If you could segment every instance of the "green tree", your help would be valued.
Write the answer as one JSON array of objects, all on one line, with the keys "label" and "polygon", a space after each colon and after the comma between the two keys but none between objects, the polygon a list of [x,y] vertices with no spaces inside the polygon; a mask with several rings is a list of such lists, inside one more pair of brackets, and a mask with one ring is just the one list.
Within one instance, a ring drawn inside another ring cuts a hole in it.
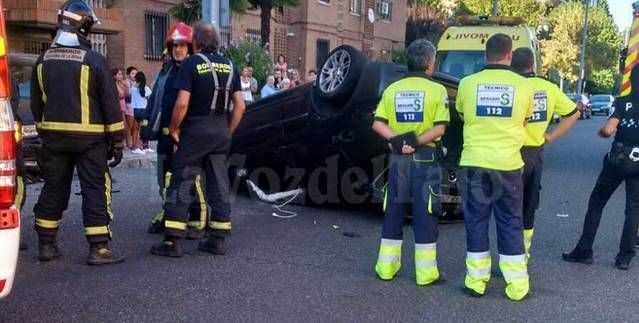
[{"label": "green tree", "polygon": [[254,8],[258,8],[262,11],[260,12],[261,26],[261,45],[263,46],[267,44],[270,40],[270,25],[271,21],[272,9],[278,7],[295,7],[299,5],[300,0],[247,0]]},{"label": "green tree", "polygon": [[406,24],[405,42],[407,46],[416,39],[424,38],[436,44],[448,25],[445,11],[438,8],[440,2],[436,0],[424,0],[414,4],[408,8],[408,18]]},{"label": "green tree", "polygon": [[273,60],[268,51],[261,47],[259,43],[250,41],[244,41],[236,45],[230,47],[226,50],[225,54],[233,63],[239,72],[245,66],[249,66],[253,67],[253,77],[255,77],[259,84],[264,84],[267,76],[272,73]]},{"label": "green tree", "polygon": [[[278,7],[294,7],[299,5],[299,0],[229,0],[231,9],[232,12],[241,14],[242,13],[249,9],[255,9],[259,8],[261,11],[261,45],[263,46],[270,41],[270,25],[272,13],[272,9]],[[170,9],[170,14],[182,21],[188,23],[192,23],[201,19],[202,0],[184,0],[183,2]]]},{"label": "green tree", "polygon": [[[192,24],[202,19],[202,0],[185,0],[179,4],[171,8],[169,11],[170,14],[179,20],[188,24]],[[243,13],[250,7],[250,3],[246,0],[229,0],[229,4],[232,12],[235,13]]]},{"label": "green tree", "polygon": [[[526,18],[526,25],[537,27],[545,16],[548,8],[545,2],[536,0],[502,0],[498,2],[498,15],[503,16],[516,16]],[[455,13],[459,15],[491,15],[492,13],[493,0],[459,0]]]},{"label": "green tree", "polygon": [[[542,41],[542,52],[544,69],[554,68],[558,70],[562,78],[572,81],[576,81],[578,77],[579,58],[583,33],[584,7],[581,2],[567,2],[556,8],[550,13],[549,20],[552,29],[550,39]],[[610,59],[618,56],[622,43],[621,38],[613,19],[607,11],[605,5],[590,8],[589,17],[589,29],[586,42],[587,44],[585,66],[585,74],[587,78],[594,71],[610,70],[617,67],[618,59]],[[602,74],[598,74],[597,79],[603,82]]]}]

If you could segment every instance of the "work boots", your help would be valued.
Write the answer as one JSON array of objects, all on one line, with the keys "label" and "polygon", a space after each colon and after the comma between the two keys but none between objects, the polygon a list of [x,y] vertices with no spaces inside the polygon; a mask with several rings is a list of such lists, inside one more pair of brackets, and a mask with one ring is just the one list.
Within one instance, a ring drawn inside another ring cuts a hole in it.
[{"label": "work boots", "polygon": [[90,249],[89,254],[87,260],[87,264],[93,266],[102,265],[115,264],[123,262],[125,258],[124,256],[113,251],[109,248],[107,243],[95,243],[90,245]]},{"label": "work boots", "polygon": [[615,263],[615,267],[620,270],[629,270],[631,259],[632,261],[633,256],[631,255],[618,255],[616,258]]},{"label": "work boots", "polygon": [[208,239],[199,243],[198,246],[198,250],[216,255],[225,255],[225,245],[224,247],[225,238],[216,236],[209,234]]},{"label": "work boots", "polygon": [[151,252],[153,255],[169,257],[182,257],[184,253],[183,252],[182,245],[180,239],[174,239],[166,238],[163,242],[155,244],[151,247]]},{"label": "work boots", "polygon": [[568,253],[563,253],[562,256],[563,260],[569,262],[580,263],[589,265],[593,263],[592,252],[593,251],[585,251],[575,248],[574,250]]},{"label": "work boots", "polygon": [[38,260],[42,262],[46,262],[51,261],[61,256],[60,251],[55,241],[44,241],[40,240],[38,244],[39,253],[38,254]]}]

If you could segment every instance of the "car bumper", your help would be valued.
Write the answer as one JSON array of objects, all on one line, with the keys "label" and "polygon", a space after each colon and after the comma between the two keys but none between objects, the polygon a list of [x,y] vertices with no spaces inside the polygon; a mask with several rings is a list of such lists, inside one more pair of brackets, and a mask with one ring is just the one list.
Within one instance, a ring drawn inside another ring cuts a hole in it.
[{"label": "car bumper", "polygon": [[[18,227],[10,229],[0,229],[0,288],[0,299],[4,298],[10,294],[13,285],[18,257],[20,240],[20,224]],[[9,210],[5,210],[2,212],[17,212],[19,217],[19,211],[14,207]]]}]

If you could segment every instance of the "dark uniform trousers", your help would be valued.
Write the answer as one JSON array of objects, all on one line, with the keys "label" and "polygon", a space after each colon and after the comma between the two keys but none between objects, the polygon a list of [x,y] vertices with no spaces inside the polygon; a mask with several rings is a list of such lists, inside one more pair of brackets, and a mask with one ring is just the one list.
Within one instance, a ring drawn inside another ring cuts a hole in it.
[{"label": "dark uniform trousers", "polygon": [[[204,178],[205,174],[202,172],[195,180],[194,188],[192,192],[195,196],[193,203],[189,206],[189,217],[188,226],[195,229],[200,230],[204,229],[207,227],[209,216],[209,211],[206,200],[206,194],[204,190],[205,184]],[[167,191],[169,185],[172,179],[171,164],[173,157],[173,152],[165,154],[157,154],[157,182],[160,188],[160,195],[163,202],[166,201]],[[151,222],[154,223],[163,221],[164,215],[164,210],[163,210],[157,214]]]},{"label": "dark uniform trousers", "polygon": [[484,252],[490,250],[489,239],[489,226],[491,213],[494,214],[497,228],[498,250],[501,255],[519,255],[524,254],[522,215],[523,186],[521,170],[511,171],[502,171],[471,167],[464,167],[461,172],[461,185],[460,190],[462,195],[468,252]]},{"label": "dark uniform trousers", "polygon": [[408,155],[391,154],[386,195],[384,203],[385,213],[382,235],[382,239],[402,240],[404,219],[408,213],[412,211],[415,243],[420,244],[427,244],[436,242],[438,234],[438,220],[437,216],[441,214],[441,208],[439,199],[437,195],[439,191],[441,172],[435,159],[434,149],[429,147],[419,147],[414,154]]},{"label": "dark uniform trousers", "polygon": [[107,242],[111,235],[109,224],[113,216],[110,206],[111,202],[111,180],[106,163],[107,149],[107,144],[104,139],[92,140],[80,138],[76,140],[55,140],[55,148],[45,143],[42,147],[40,165],[45,181],[42,191],[34,208],[35,220],[35,228],[41,240],[48,241],[53,241],[60,225],[62,213],[67,209],[75,167],[79,178],[82,194],[82,211],[86,237],[90,243],[96,243]]},{"label": "dark uniform trousers", "polygon": [[539,206],[542,174],[544,158],[544,151],[543,147],[522,147],[521,154],[525,164],[523,171],[523,224],[525,230],[531,230],[534,226],[535,213]]},{"label": "dark uniform trousers", "polygon": [[196,179],[204,172],[206,198],[211,210],[211,220],[209,224],[210,234],[223,237],[229,234],[231,229],[230,214],[230,188],[228,173],[228,151],[230,144],[230,135],[228,131],[228,122],[226,116],[218,116],[211,113],[211,115],[202,117],[195,117],[185,120],[181,128],[180,143],[171,163],[172,177],[168,188],[165,204],[165,232],[167,236],[179,238],[184,237],[187,226],[188,211],[194,200],[193,190],[196,186]]},{"label": "dark uniform trousers", "polygon": [[607,154],[603,162],[603,168],[598,178],[590,197],[582,234],[576,249],[583,251],[592,252],[592,248],[599,225],[604,207],[612,195],[624,180],[626,184],[626,201],[625,218],[618,256],[623,257],[631,257],[635,255],[634,247],[636,238],[637,226],[639,223],[639,162],[629,163],[621,167],[616,167],[610,163]]}]

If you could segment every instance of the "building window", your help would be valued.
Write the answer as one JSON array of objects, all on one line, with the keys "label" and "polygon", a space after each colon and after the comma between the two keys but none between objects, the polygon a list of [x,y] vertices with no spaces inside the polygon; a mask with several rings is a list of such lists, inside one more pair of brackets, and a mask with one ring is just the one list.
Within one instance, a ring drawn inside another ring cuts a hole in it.
[{"label": "building window", "polygon": [[378,16],[383,20],[387,21],[391,21],[392,19],[392,2],[389,1],[391,0],[381,0],[377,2],[376,7]]},{"label": "building window", "polygon": [[247,29],[246,32],[246,37],[245,35],[246,40],[250,42],[254,42],[259,44],[261,41],[261,33],[259,29]]},{"label": "building window", "polygon": [[318,0],[318,2],[325,4],[330,4],[330,0]]},{"label": "building window", "polygon": [[24,53],[29,54],[35,54],[39,55],[41,54],[50,47],[51,43],[50,41],[32,40],[25,40],[24,45]]},{"label": "building window", "polygon": [[350,0],[350,12],[354,14],[361,14],[361,9],[362,5],[361,4],[361,0]]},{"label": "building window", "polygon": [[330,41],[325,39],[317,39],[316,44],[316,63],[317,69],[321,69],[323,62],[327,59],[330,49]]},{"label": "building window", "polygon": [[145,14],[145,58],[151,60],[161,60],[163,55],[164,47],[168,26],[168,15],[165,13],[146,11]]},{"label": "building window", "polygon": [[107,44],[106,35],[104,34],[91,34],[90,33],[89,38],[92,44],[93,50],[97,51],[97,52],[106,57],[107,55]]}]

